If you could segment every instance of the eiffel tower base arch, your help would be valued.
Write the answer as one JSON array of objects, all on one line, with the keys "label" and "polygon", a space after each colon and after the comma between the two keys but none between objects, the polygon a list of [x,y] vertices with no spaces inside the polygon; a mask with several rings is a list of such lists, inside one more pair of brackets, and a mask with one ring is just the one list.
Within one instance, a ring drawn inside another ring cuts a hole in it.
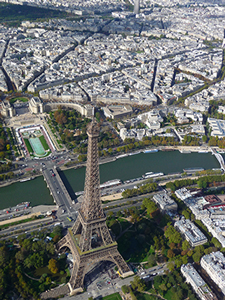
[{"label": "eiffel tower base arch", "polygon": [[93,265],[99,262],[104,261],[110,261],[114,263],[118,268],[119,273],[122,278],[135,274],[129,268],[121,255],[117,249],[117,243],[115,242],[109,245],[93,249],[89,251],[84,252],[80,252],[78,246],[75,242],[72,231],[69,230],[67,234],[63,239],[58,242],[57,247],[58,252],[62,247],[68,247],[71,251],[74,260],[73,267],[70,280],[68,284],[70,291],[70,295],[74,295],[78,293],[83,292],[83,284],[85,275],[91,267]]}]

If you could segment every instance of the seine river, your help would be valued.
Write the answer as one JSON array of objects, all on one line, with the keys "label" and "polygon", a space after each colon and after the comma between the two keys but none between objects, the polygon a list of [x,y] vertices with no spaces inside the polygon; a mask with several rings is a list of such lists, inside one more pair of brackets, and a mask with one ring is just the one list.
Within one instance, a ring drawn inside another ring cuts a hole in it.
[{"label": "seine river", "polygon": [[[105,164],[100,165],[100,179],[101,183],[113,179],[117,179],[126,180],[138,177],[147,172],[162,172],[165,174],[177,172],[182,172],[184,168],[199,167],[206,169],[219,168],[219,164],[215,157],[210,153],[198,153],[182,154],[178,151],[164,152],[160,151],[156,153],[142,153],[118,159],[118,160]],[[12,184],[12,185],[0,188],[0,210],[15,205],[24,201],[30,201],[32,206],[43,204],[53,204],[53,200],[45,183],[42,176],[41,176],[33,180],[21,183],[20,182]],[[84,186],[85,168],[78,169],[72,169],[62,172],[66,185],[68,188],[70,193],[74,193],[83,190]]]}]

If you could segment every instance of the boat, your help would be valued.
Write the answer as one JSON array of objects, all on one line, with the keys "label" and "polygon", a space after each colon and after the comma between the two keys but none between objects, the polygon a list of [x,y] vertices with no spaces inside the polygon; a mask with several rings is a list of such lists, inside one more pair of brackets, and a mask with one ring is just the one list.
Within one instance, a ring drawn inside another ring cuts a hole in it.
[{"label": "boat", "polygon": [[204,168],[200,167],[195,167],[193,168],[187,168],[183,169],[183,172],[191,173],[194,172],[204,171]]},{"label": "boat", "polygon": [[208,150],[199,150],[198,153],[208,153]]},{"label": "boat", "polygon": [[158,149],[146,149],[148,150],[144,150],[143,153],[153,153],[158,152]]},{"label": "boat", "polygon": [[191,153],[191,151],[187,150],[180,149],[179,152],[183,154],[187,154]]},{"label": "boat", "polygon": [[24,178],[26,179],[21,179],[20,182],[24,182],[32,180],[34,178]]},{"label": "boat", "polygon": [[143,176],[143,177],[149,175],[153,174],[153,172],[146,172]]},{"label": "boat", "polygon": [[144,177],[145,179],[157,177],[162,176],[165,174],[161,172],[159,173],[155,173],[147,175]]},{"label": "boat", "polygon": [[127,154],[123,154],[121,155],[120,155],[116,157],[117,159],[127,157],[129,155]]},{"label": "boat", "polygon": [[80,192],[75,192],[75,195],[78,196],[82,195],[84,192],[85,191],[78,191]]},{"label": "boat", "polygon": [[106,182],[102,184],[100,184],[100,188],[106,188],[119,185],[123,182],[119,179],[113,179],[115,180],[111,180]]},{"label": "boat", "polygon": [[130,156],[134,155],[139,154],[142,152],[140,151],[136,151],[138,152],[130,153],[129,156]]}]

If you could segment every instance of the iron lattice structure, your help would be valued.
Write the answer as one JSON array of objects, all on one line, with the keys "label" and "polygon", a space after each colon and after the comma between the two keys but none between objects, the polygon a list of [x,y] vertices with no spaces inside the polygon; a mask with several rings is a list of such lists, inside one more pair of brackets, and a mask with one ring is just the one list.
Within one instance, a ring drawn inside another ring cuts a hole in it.
[{"label": "iron lattice structure", "polygon": [[57,249],[59,250],[64,247],[68,247],[71,251],[74,261],[73,268],[70,280],[68,284],[72,295],[83,290],[83,285],[84,277],[92,265],[103,260],[109,260],[116,264],[122,277],[125,277],[133,274],[120,254],[117,249],[117,243],[113,242],[106,223],[106,218],[102,208],[100,196],[99,164],[98,161],[98,146],[99,128],[97,122],[93,119],[87,128],[88,140],[88,147],[86,171],[85,185],[82,204],[77,218],[72,228],[68,230],[67,235],[60,240],[57,245]]}]

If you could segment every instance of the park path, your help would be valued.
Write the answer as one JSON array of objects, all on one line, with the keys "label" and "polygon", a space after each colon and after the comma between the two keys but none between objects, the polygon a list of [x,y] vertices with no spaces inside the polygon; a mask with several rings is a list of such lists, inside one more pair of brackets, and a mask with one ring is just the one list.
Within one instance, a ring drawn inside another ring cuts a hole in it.
[{"label": "park path", "polygon": [[38,281],[40,280],[38,279],[30,276],[26,273],[24,273],[24,275],[33,280]]},{"label": "park path", "polygon": [[[133,223],[131,223],[131,225],[119,234],[119,236],[115,239],[117,240],[125,233],[135,224]],[[144,212],[141,214],[141,218],[143,216]],[[120,223],[120,227],[121,229],[121,225]],[[127,219],[125,218],[124,218],[125,220]]]},{"label": "park path", "polygon": [[134,225],[132,223],[131,225],[119,234],[119,236],[115,239],[117,240],[125,233]]},{"label": "park path", "polygon": [[167,300],[164,298],[160,295],[151,293],[146,291],[145,291],[140,292],[143,293],[154,296],[160,298],[158,299]]}]

